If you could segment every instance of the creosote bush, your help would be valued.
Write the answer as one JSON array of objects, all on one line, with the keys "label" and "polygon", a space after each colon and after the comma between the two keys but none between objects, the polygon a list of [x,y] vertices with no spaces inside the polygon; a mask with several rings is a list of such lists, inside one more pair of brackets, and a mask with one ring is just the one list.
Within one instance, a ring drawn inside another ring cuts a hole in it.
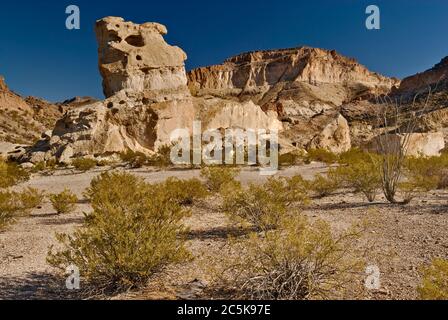
[{"label": "creosote bush", "polygon": [[54,209],[56,210],[57,214],[64,214],[72,212],[75,208],[76,204],[78,200],[77,196],[67,189],[64,190],[64,191],[58,194],[51,194],[49,197],[51,203]]},{"label": "creosote bush", "polygon": [[374,154],[356,150],[354,151],[343,154],[340,159],[341,165],[337,168],[333,170],[333,176],[340,181],[343,186],[354,189],[354,192],[362,192],[369,202],[373,202],[378,192],[381,188],[381,174],[380,172],[381,156]]},{"label": "creosote bush", "polygon": [[38,191],[37,189],[31,188],[27,188],[21,192],[5,191],[0,191],[0,231],[2,231],[9,225],[18,217],[25,216],[29,214],[31,209],[35,208],[41,205],[45,196],[43,192]]},{"label": "creosote bush", "polygon": [[222,166],[223,167],[217,166],[212,166],[210,167],[203,167],[201,170],[201,177],[206,180],[205,184],[209,191],[214,192],[219,192],[223,186],[230,183],[234,184],[236,176],[240,173],[240,170],[237,168]]},{"label": "creosote bush", "polygon": [[326,149],[310,149],[306,152],[308,152],[307,157],[306,155],[307,162],[313,161],[326,163],[327,164],[333,164],[337,162],[338,160],[338,155]]},{"label": "creosote bush", "polygon": [[326,175],[317,174],[314,178],[309,184],[310,189],[317,197],[321,198],[329,196],[339,189],[341,182],[339,178],[334,172],[334,170],[330,170]]},{"label": "creosote bush", "polygon": [[18,193],[19,198],[23,208],[27,210],[33,209],[41,206],[45,198],[45,193],[35,188],[29,187],[28,187],[20,193]]},{"label": "creosote bush", "polygon": [[292,204],[308,204],[307,183],[301,176],[296,176],[291,178],[269,178],[267,182],[261,185],[257,184],[251,184],[246,188],[234,185],[227,185],[227,188],[222,190],[223,202],[223,210],[228,214],[231,219],[244,223],[248,223],[259,230],[266,230],[278,227],[280,222],[287,215],[291,215],[297,212],[292,209]]},{"label": "creosote bush", "polygon": [[21,167],[15,163],[9,162],[3,161],[5,160],[0,160],[0,188],[7,188],[15,185],[22,182],[29,180],[30,176],[29,172]]},{"label": "creosote bush", "polygon": [[233,288],[232,296],[239,299],[294,300],[317,299],[323,299],[336,296],[353,280],[353,276],[362,269],[363,262],[356,249],[356,243],[362,235],[362,228],[354,226],[341,234],[335,235],[332,231],[329,224],[321,220],[311,222],[302,215],[282,220],[278,229],[260,233],[252,233],[248,239],[240,239],[229,245],[233,250],[230,258],[224,257],[220,264],[225,270],[217,274],[216,281],[218,287]]},{"label": "creosote bush", "polygon": [[418,288],[418,292],[421,299],[428,300],[448,300],[448,260],[439,259],[435,259],[432,264],[426,267],[422,268],[422,282]]},{"label": "creosote bush", "polygon": [[15,193],[10,192],[6,191],[0,191],[0,232],[4,230],[8,225],[12,223],[20,211],[21,207],[20,203],[17,198]]},{"label": "creosote bush", "polygon": [[164,189],[170,201],[174,201],[180,205],[192,205],[195,201],[206,198],[208,194],[208,191],[200,180],[195,178],[187,180],[181,180],[177,178],[169,177],[161,186],[161,188]]},{"label": "creosote bush", "polygon": [[76,168],[74,169],[84,172],[88,171],[96,167],[98,165],[97,164],[96,160],[88,158],[77,158],[72,161],[72,165]]},{"label": "creosote bush", "polygon": [[182,236],[185,230],[180,220],[190,213],[175,201],[167,201],[167,195],[161,184],[153,185],[145,183],[142,179],[127,173],[107,172],[93,179],[90,188],[86,191],[86,195],[91,202],[93,212],[86,215],[85,225],[75,231],[73,235],[58,235],[58,240],[63,244],[63,250],[56,252],[50,249],[48,259],[49,263],[63,271],[69,265],[77,265],[83,277],[94,290],[111,290],[115,292],[138,287],[147,283],[153,275],[172,263],[182,262],[189,258],[189,254],[184,245],[184,240]]}]

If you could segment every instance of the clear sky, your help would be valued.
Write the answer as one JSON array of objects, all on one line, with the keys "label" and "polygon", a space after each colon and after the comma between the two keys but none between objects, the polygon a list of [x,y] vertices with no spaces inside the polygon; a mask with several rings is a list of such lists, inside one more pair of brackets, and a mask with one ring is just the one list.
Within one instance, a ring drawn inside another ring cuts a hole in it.
[{"label": "clear sky", "polygon": [[[404,77],[428,69],[448,54],[448,0],[277,0],[273,1],[257,0],[95,0],[21,0],[3,1],[0,7],[0,74],[4,75],[11,89],[23,95],[32,95],[45,98],[51,101],[58,101],[77,96],[91,96],[102,98],[101,80],[97,65],[97,48],[93,27],[96,20],[108,15],[120,16],[135,22],[159,22],[166,25],[169,33],[165,38],[169,43],[180,46],[188,54],[187,69],[221,63],[225,58],[242,52],[254,50],[292,47],[304,45],[336,50],[342,54],[355,58],[370,69],[388,76]],[[365,8],[371,4],[378,5],[381,10],[381,30],[368,31],[365,27]],[[65,8],[71,4],[78,5],[81,11],[81,29],[69,31],[65,27]]]}]

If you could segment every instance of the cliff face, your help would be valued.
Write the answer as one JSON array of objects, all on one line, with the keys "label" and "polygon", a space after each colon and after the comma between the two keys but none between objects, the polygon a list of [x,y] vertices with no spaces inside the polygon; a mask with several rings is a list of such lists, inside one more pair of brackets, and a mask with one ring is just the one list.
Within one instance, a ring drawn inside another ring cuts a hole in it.
[{"label": "cliff face", "polygon": [[5,142],[23,144],[28,144],[38,139],[42,133],[52,128],[62,114],[58,106],[37,98],[32,97],[24,98],[10,90],[6,84],[4,78],[0,76],[0,141]]},{"label": "cliff face", "polygon": [[252,100],[260,100],[257,94],[262,94],[282,83],[302,83],[315,86],[338,85],[349,87],[356,87],[360,90],[362,89],[380,93],[389,92],[391,88],[400,82],[395,79],[391,79],[369,71],[353,59],[344,57],[333,51],[304,47],[290,49],[261,51],[245,53],[228,59],[221,65],[199,68],[188,73],[189,86],[192,92],[199,94],[242,95],[253,95]]},{"label": "cliff face", "polygon": [[[275,112],[279,120],[283,122],[283,135],[291,145],[301,147],[324,147],[336,152],[344,151],[351,146],[347,123],[338,108],[346,102],[365,100],[380,94],[388,94],[392,88],[399,85],[399,80],[388,78],[370,71],[353,59],[342,56],[335,51],[306,47],[286,49],[249,52],[229,58],[221,65],[199,68],[188,72],[188,85],[193,95],[200,97],[210,96],[239,101],[250,100],[261,107],[265,112]],[[323,128],[327,128],[326,136],[331,138],[317,139],[322,133]],[[342,132],[337,139],[333,139],[336,132]],[[334,125],[327,126],[330,122]]]},{"label": "cliff face", "polygon": [[432,68],[421,73],[405,78],[401,83],[398,89],[394,91],[394,94],[399,95],[411,95],[423,90],[427,91],[430,86],[434,90],[448,90],[448,55]]}]

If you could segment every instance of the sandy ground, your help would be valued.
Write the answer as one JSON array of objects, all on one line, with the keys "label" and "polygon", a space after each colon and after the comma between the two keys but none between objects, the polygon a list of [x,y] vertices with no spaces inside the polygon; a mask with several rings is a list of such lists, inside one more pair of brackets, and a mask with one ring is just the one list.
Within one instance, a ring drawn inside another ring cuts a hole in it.
[{"label": "sandy ground", "polygon": [[[364,240],[370,251],[368,264],[379,266],[381,273],[381,289],[373,291],[363,290],[354,298],[367,299],[417,299],[416,288],[420,280],[418,267],[437,257],[448,258],[448,223],[447,208],[448,192],[438,191],[429,194],[405,206],[387,204],[381,196],[375,204],[367,204],[361,196],[345,192],[322,199],[315,199],[303,212],[312,219],[322,218],[330,222],[335,229],[342,229],[367,217],[375,221]],[[77,296],[65,289],[65,282],[55,277],[53,269],[46,264],[46,257],[49,247],[56,244],[55,233],[64,233],[72,231],[83,222],[83,212],[87,212],[91,209],[81,194],[89,186],[91,179],[106,169],[99,169],[86,173],[78,174],[68,170],[60,170],[49,176],[36,175],[29,181],[18,188],[30,186],[50,193],[69,188],[79,196],[80,201],[74,213],[57,217],[49,202],[34,211],[31,216],[20,219],[6,231],[0,234],[0,299],[35,299],[72,298]],[[188,236],[188,246],[195,258],[193,261],[168,268],[156,281],[145,290],[116,297],[128,299],[181,298],[203,298],[202,290],[207,283],[204,274],[208,257],[219,254],[229,234],[238,235],[239,231],[229,226],[226,216],[220,210],[213,198],[192,208],[193,215],[185,221],[190,230]],[[161,181],[171,176],[182,178],[199,177],[199,170],[182,170],[160,171],[145,169],[128,170],[152,182]],[[278,176],[289,176],[300,174],[307,178],[312,178],[314,174],[323,172],[327,169],[321,164],[314,164],[289,168],[279,171]],[[245,168],[239,178],[243,183],[254,182],[262,182],[266,177],[260,176],[257,168]]]}]

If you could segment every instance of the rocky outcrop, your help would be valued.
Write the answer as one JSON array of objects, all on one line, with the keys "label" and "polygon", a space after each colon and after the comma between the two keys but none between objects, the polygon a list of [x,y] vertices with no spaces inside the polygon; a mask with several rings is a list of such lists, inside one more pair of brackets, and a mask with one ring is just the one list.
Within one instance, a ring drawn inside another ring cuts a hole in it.
[{"label": "rocky outcrop", "polygon": [[0,76],[0,141],[7,142],[14,144],[29,144],[40,138],[42,132],[52,129],[62,114],[56,105],[35,97],[30,97],[24,98],[10,90],[6,84],[4,78]]},{"label": "rocky outcrop", "polygon": [[261,106],[264,111],[277,113],[278,119],[283,122],[284,140],[301,148],[322,147],[337,152],[345,151],[351,144],[347,122],[338,111],[340,106],[351,101],[362,101],[376,95],[389,93],[391,89],[399,84],[398,80],[385,77],[368,70],[353,59],[344,57],[333,51],[307,47],[289,49],[260,51],[246,53],[228,59],[221,65],[195,69],[188,73],[189,86],[193,94],[198,97],[217,97],[224,99],[239,101],[251,101]]},{"label": "rocky outcrop", "polygon": [[[337,92],[336,87],[334,91],[328,93],[328,101],[336,103],[345,99],[350,99],[352,95],[366,94],[366,92],[382,93],[389,92],[391,88],[400,82],[396,79],[391,79],[369,71],[353,59],[344,57],[333,51],[307,47],[289,49],[260,51],[246,53],[227,59],[222,65],[200,68],[191,71],[188,75],[190,89],[197,95],[211,94],[221,96],[235,96],[241,99],[250,99],[262,105],[269,102],[262,98],[271,90],[270,98],[277,98],[274,93],[282,93],[284,84],[302,83],[317,87],[326,87],[330,88],[334,85],[339,86],[343,92]],[[301,87],[290,86],[286,89],[301,91]],[[282,100],[289,98],[295,99],[294,95],[288,92],[288,96],[284,96]],[[278,84],[283,84],[279,89]]]},{"label": "rocky outcrop", "polygon": [[428,88],[430,88],[434,91],[443,90],[448,90],[448,57],[445,57],[437,64],[432,68],[428,70],[406,78],[402,82],[398,89],[394,90],[393,94],[398,96],[399,95],[409,95],[412,97],[416,94],[421,91],[428,91]]},{"label": "rocky outcrop", "polygon": [[96,30],[98,44],[99,64],[100,72],[103,78],[103,86],[105,97],[111,97],[121,91],[130,92],[147,92],[153,102],[162,102],[168,100],[181,99],[190,96],[187,87],[187,81],[184,64],[187,56],[183,50],[178,47],[168,45],[162,37],[168,33],[166,27],[157,23],[145,23],[140,25],[125,21],[121,18],[113,17],[108,17],[97,21]]},{"label": "rocky outcrop", "polygon": [[[368,146],[371,151],[396,154],[402,146],[406,146],[405,151],[406,155],[411,156],[439,156],[441,151],[445,148],[445,143],[443,134],[439,131],[434,133],[413,133],[407,136],[400,134],[391,134],[378,136],[373,139]],[[407,142],[404,141],[406,138]]]},{"label": "rocky outcrop", "polygon": [[108,17],[97,21],[96,30],[99,47],[99,67],[101,72],[106,100],[86,105],[82,105],[68,111],[64,115],[57,123],[52,133],[40,141],[23,157],[22,161],[38,162],[56,159],[61,162],[70,163],[73,158],[91,156],[105,156],[130,150],[150,154],[157,150],[160,146],[169,143],[170,133],[176,128],[192,128],[195,113],[191,96],[188,90],[184,62],[186,55],[180,48],[167,45],[162,36],[168,32],[164,26],[156,23],[147,23],[140,25],[125,21],[121,18]]}]

